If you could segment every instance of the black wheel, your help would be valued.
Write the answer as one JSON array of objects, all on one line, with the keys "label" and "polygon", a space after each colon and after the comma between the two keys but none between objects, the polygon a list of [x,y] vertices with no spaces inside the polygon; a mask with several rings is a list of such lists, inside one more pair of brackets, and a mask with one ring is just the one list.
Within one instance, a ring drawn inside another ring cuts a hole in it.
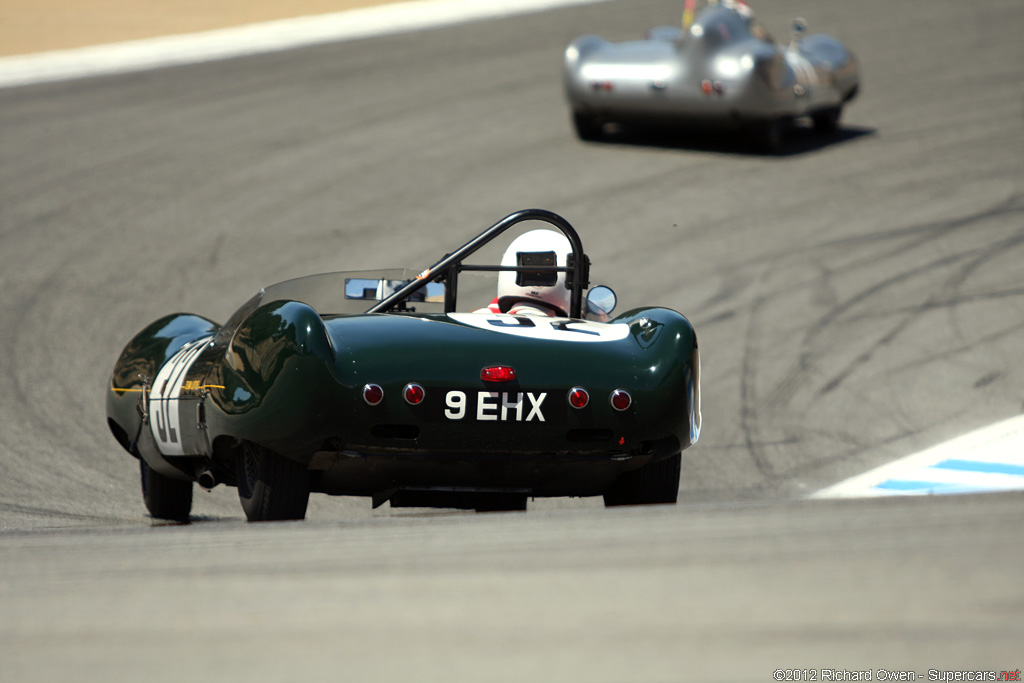
[{"label": "black wheel", "polygon": [[309,495],[309,481],[307,469],[303,465],[255,444],[246,443],[237,460],[237,484],[240,501],[248,521],[296,520],[305,518]]},{"label": "black wheel", "polygon": [[782,150],[788,122],[785,118],[775,118],[751,123],[749,131],[754,145],[761,152],[767,154],[777,154]]},{"label": "black wheel", "polygon": [[832,133],[837,131],[842,112],[842,106],[835,106],[817,112],[812,115],[812,119],[815,129],[821,133]]},{"label": "black wheel", "polygon": [[192,504],[193,490],[192,481],[174,479],[163,475],[150,468],[144,459],[140,458],[140,476],[143,499],[147,509],[153,517],[177,521],[188,521]]},{"label": "black wheel", "polygon": [[574,111],[573,116],[573,122],[577,135],[581,140],[588,141],[595,141],[600,140],[603,136],[603,124],[595,118]]},{"label": "black wheel", "polygon": [[681,464],[681,452],[668,458],[651,463],[622,475],[604,495],[605,506],[656,504],[672,504],[677,503]]}]

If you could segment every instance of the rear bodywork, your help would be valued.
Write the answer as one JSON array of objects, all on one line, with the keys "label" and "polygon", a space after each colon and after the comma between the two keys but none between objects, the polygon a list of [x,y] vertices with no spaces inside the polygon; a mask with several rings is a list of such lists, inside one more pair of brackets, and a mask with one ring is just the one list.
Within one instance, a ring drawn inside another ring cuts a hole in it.
[{"label": "rear bodywork", "polygon": [[[114,368],[107,397],[108,424],[120,444],[158,474],[175,479],[235,485],[243,443],[256,444],[308,469],[310,491],[372,497],[375,503],[457,505],[466,493],[526,496],[587,496],[604,494],[621,474],[679,453],[698,439],[700,428],[699,356],[695,332],[684,316],[665,308],[637,308],[604,323],[584,319],[579,299],[573,317],[535,318],[489,313],[460,313],[447,298],[458,279],[436,265],[417,275],[392,272],[318,274],[261,290],[222,326],[190,313],[166,316],[141,331],[124,349]],[[400,290],[365,310],[366,302],[347,298],[353,282],[401,282]],[[482,369],[497,366],[514,369],[515,379],[484,380]],[[570,406],[567,393],[582,386],[591,396],[584,408]],[[633,399],[627,410],[617,410],[610,401],[615,390],[627,390]],[[423,399],[414,405],[403,397],[410,383],[423,388]],[[440,281],[445,285],[442,297],[414,296]],[[373,404],[363,396],[367,386],[380,387],[383,399]],[[587,270],[581,265],[574,276],[582,292]],[[517,220],[548,214],[530,210]],[[579,263],[587,264],[580,245]]]},{"label": "rear bodywork", "polygon": [[615,44],[593,34],[575,39],[566,50],[564,60],[565,89],[579,134],[584,138],[599,137],[603,123],[657,122],[679,124],[756,126],[805,116],[818,117],[815,123],[835,123],[843,105],[855,96],[859,88],[859,69],[854,57],[839,40],[824,34],[806,35],[798,31],[789,45],[778,45],[739,2],[708,4],[686,29],[666,26],[650,30],[647,39]]}]

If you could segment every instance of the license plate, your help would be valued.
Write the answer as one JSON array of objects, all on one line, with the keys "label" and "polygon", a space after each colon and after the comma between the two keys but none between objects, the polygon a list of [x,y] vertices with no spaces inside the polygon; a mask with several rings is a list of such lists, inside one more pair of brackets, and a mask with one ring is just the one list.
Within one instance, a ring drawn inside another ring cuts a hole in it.
[{"label": "license plate", "polygon": [[466,420],[481,422],[512,422],[540,424],[561,420],[560,402],[556,400],[550,391],[517,391],[457,390],[448,390],[444,396],[442,419],[453,421]]}]

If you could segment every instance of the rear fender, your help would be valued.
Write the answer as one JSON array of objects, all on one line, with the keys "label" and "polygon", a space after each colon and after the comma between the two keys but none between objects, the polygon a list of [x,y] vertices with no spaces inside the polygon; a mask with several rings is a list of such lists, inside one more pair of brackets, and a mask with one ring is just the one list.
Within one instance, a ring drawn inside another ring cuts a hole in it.
[{"label": "rear fender", "polygon": [[800,40],[800,51],[809,61],[829,75],[829,81],[837,92],[840,103],[853,99],[859,89],[860,77],[859,65],[855,56],[837,38],[824,34],[815,34]]},{"label": "rear fender", "polygon": [[[701,424],[700,389],[700,360],[696,333],[690,322],[682,315],[670,309],[657,307],[636,309],[623,313],[611,322],[629,324],[631,336],[643,350],[643,361],[637,368],[637,379],[645,375],[646,366],[650,365],[653,384],[647,387],[650,403],[662,409],[649,414],[650,426],[647,430],[648,437],[654,440],[675,436],[683,449],[695,443],[699,437]],[[658,366],[666,362],[673,370],[666,374]],[[658,432],[659,425],[671,426],[670,431]]]},{"label": "rear fender", "polygon": [[317,440],[312,436],[313,426],[322,422],[331,388],[338,386],[333,373],[335,352],[321,317],[312,307],[298,301],[275,301],[259,307],[239,325],[228,344],[223,362],[219,364],[218,376],[209,382],[220,386],[210,394],[211,403],[206,415],[211,438],[227,436],[261,445],[285,456],[300,460],[307,459],[306,453]]}]

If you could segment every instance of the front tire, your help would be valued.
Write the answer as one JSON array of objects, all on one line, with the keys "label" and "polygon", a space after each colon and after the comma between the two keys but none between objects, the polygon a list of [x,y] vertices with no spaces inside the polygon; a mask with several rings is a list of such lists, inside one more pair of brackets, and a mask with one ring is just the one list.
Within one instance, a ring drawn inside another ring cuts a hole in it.
[{"label": "front tire", "polygon": [[140,458],[140,476],[143,499],[146,507],[150,514],[156,518],[182,522],[187,522],[190,514],[193,496],[193,486],[191,481],[174,479],[163,475],[151,468],[144,459]]},{"label": "front tire", "polygon": [[626,505],[670,504],[677,503],[681,466],[681,452],[668,458],[651,463],[622,475],[604,495],[604,502],[607,507]]},{"label": "front tire", "polygon": [[237,477],[239,498],[248,521],[304,520],[310,494],[308,471],[303,465],[255,444],[246,443],[237,461]]}]

